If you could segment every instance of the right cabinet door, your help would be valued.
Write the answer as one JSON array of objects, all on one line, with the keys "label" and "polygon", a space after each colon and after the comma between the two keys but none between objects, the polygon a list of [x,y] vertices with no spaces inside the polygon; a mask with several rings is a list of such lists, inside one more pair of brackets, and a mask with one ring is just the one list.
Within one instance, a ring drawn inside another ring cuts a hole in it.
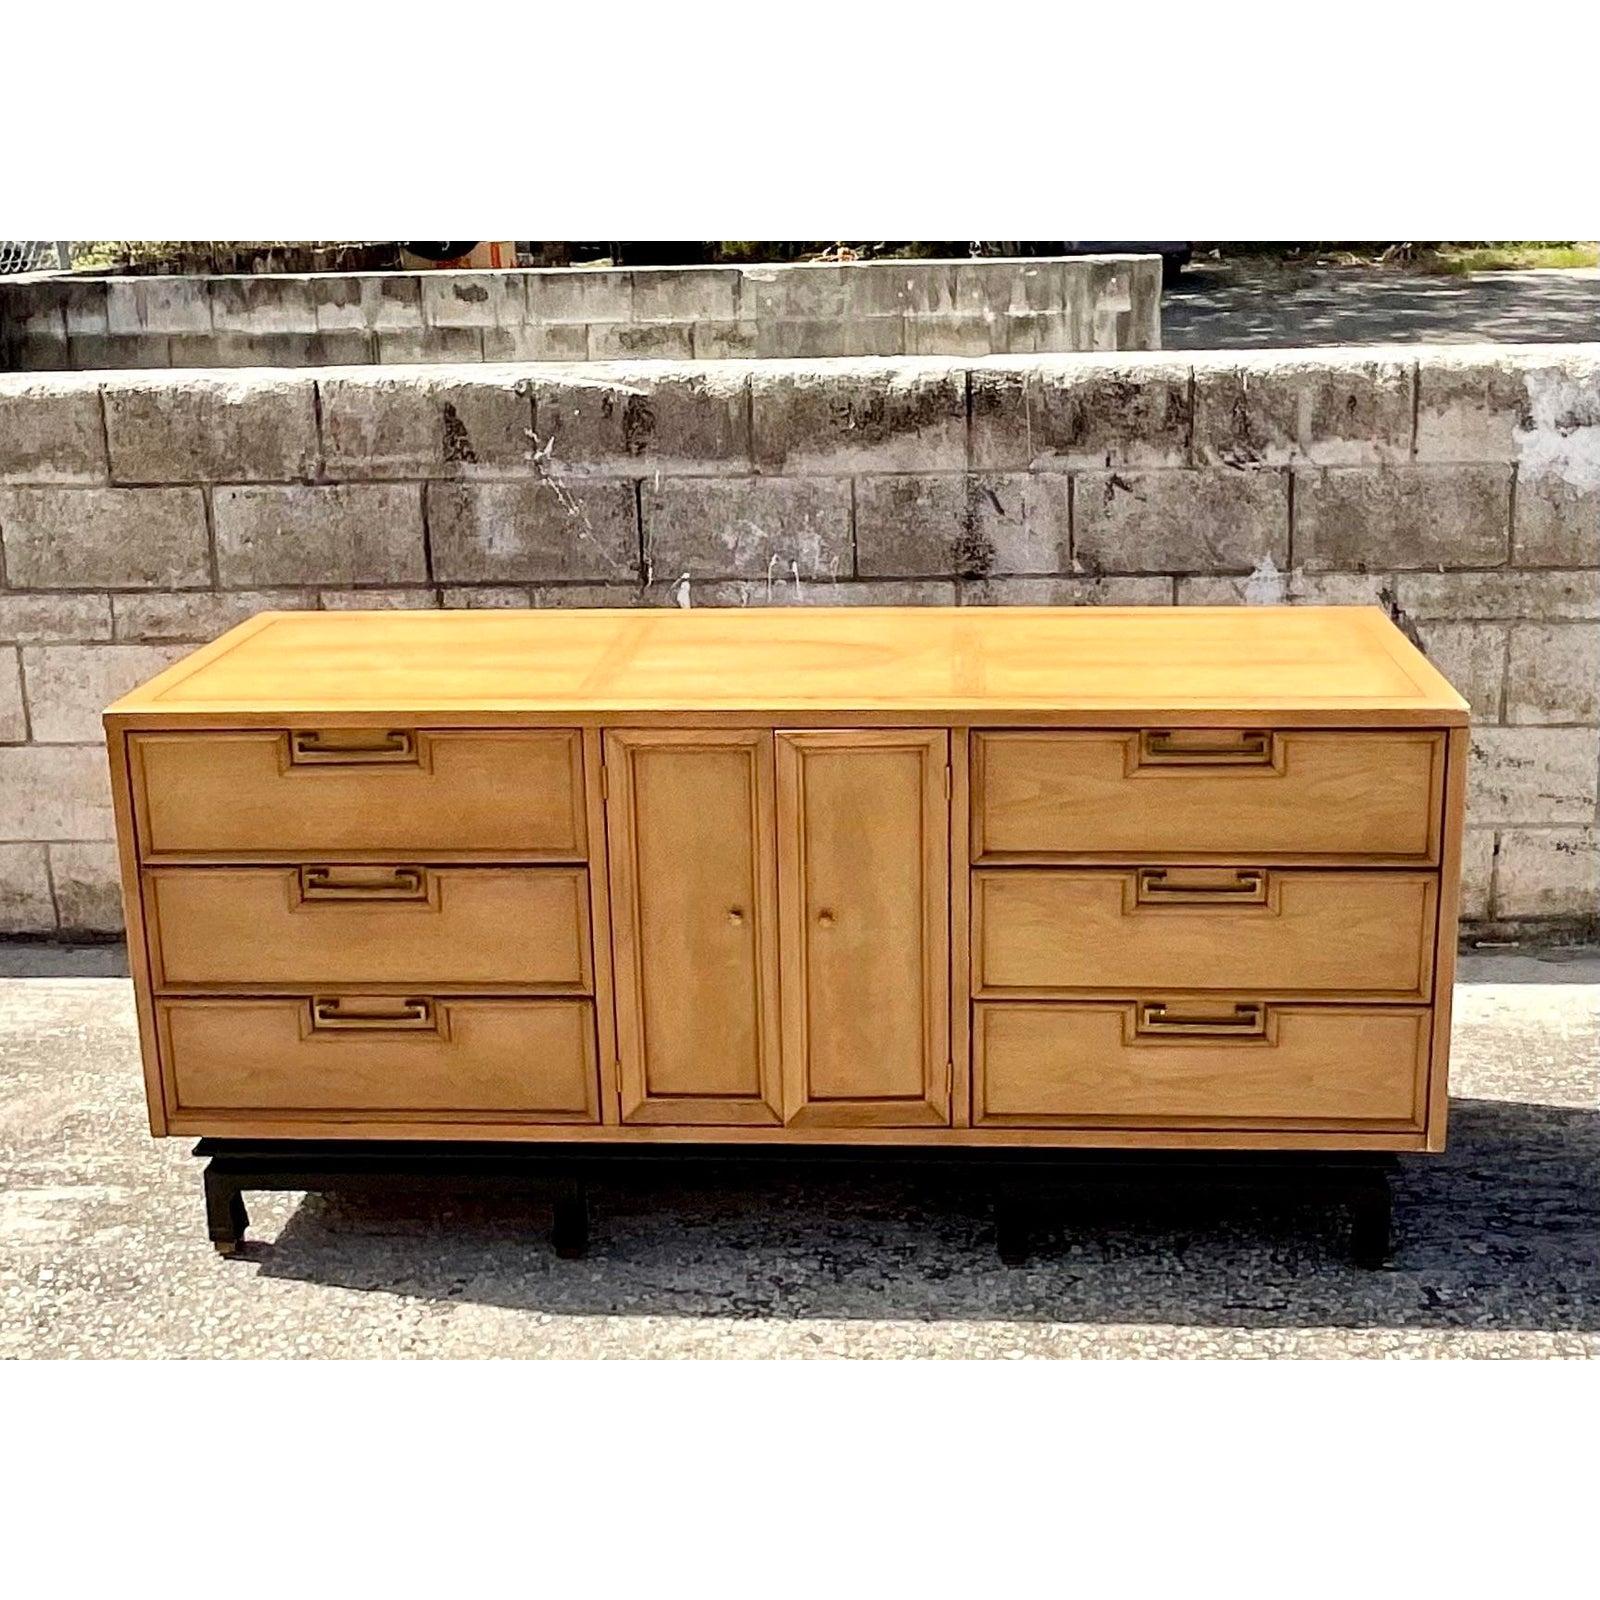
[{"label": "right cabinet door", "polygon": [[950,1122],[949,1055],[948,733],[940,729],[779,732],[777,739],[778,833],[784,1111],[790,1125],[906,1127]]}]

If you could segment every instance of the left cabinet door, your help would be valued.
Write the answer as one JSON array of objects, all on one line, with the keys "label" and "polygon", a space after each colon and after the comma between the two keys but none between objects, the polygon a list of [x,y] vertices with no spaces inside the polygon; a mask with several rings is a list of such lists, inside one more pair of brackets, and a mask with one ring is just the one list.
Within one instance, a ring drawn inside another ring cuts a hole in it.
[{"label": "left cabinet door", "polygon": [[778,1031],[775,834],[772,736],[769,730],[608,730],[604,743],[622,1119],[633,1124],[764,1125],[782,1121]]}]

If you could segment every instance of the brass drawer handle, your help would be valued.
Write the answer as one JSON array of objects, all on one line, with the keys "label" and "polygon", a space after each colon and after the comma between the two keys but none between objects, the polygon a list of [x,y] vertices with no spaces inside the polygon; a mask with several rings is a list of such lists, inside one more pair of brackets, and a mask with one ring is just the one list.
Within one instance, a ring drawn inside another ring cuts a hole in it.
[{"label": "brass drawer handle", "polygon": [[1143,1002],[1138,1005],[1136,1031],[1142,1035],[1236,1036],[1264,1036],[1266,1029],[1266,1007],[1256,1002],[1234,1003],[1231,1012],[1187,1015],[1172,1012],[1165,1003]]},{"label": "brass drawer handle", "polygon": [[363,876],[341,877],[341,872],[349,869],[324,866],[303,866],[298,870],[301,900],[314,902],[371,901],[411,901],[428,899],[426,869],[410,866],[398,866]]},{"label": "brass drawer handle", "polygon": [[313,1031],[429,1031],[437,1028],[434,1003],[430,999],[408,998],[396,1000],[333,998],[315,998],[310,1002]]},{"label": "brass drawer handle", "polygon": [[1217,732],[1213,737],[1194,737],[1170,730],[1143,730],[1140,736],[1140,765],[1271,765],[1273,758],[1273,733],[1265,730],[1241,730],[1235,733]]},{"label": "brass drawer handle", "polygon": [[364,737],[358,729],[343,733],[317,730],[295,730],[290,735],[290,760],[295,765],[328,765],[411,764],[417,757],[416,735],[406,730],[384,731],[378,738]]},{"label": "brass drawer handle", "polygon": [[1236,869],[1230,879],[1215,882],[1174,880],[1170,868],[1140,868],[1137,875],[1137,901],[1143,904],[1201,904],[1221,902],[1232,904],[1265,904],[1267,897],[1267,875],[1258,869]]}]

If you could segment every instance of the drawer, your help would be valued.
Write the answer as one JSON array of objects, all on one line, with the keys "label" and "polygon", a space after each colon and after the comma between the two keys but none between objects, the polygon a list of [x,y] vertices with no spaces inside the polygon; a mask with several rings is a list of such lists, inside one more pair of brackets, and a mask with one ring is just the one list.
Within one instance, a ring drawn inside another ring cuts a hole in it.
[{"label": "drawer", "polygon": [[594,1018],[588,1001],[403,998],[349,995],[337,998],[195,999],[157,1003],[160,1052],[180,1111],[324,1113],[337,1120],[362,1113],[503,1114],[544,1121],[591,1122],[598,1121]]},{"label": "drawer", "polygon": [[397,730],[249,730],[209,733],[147,733],[130,736],[130,757],[141,852],[146,859],[224,858],[393,860],[397,857],[583,859],[585,852],[581,735],[575,730],[437,731]]},{"label": "drawer", "polygon": [[1405,871],[1331,871],[1176,866],[1132,869],[987,869],[974,872],[972,896],[973,993],[982,996],[1205,991],[1245,991],[1259,997],[1312,997],[1425,1001],[1430,997],[1437,891],[1434,874]]},{"label": "drawer", "polygon": [[1097,732],[986,732],[973,736],[973,860],[1101,860],[1137,864],[1157,859],[1315,862],[1340,857],[1379,862],[1437,864],[1445,745],[1440,733],[1145,729]]},{"label": "drawer", "polygon": [[533,989],[583,994],[590,986],[587,870],[580,867],[440,867],[413,865],[248,866],[146,868],[143,880],[154,984],[157,990],[317,990],[348,987],[394,987],[429,991]]},{"label": "drawer", "polygon": [[1168,1005],[1142,1002],[1087,1004],[980,1004],[974,1008],[973,1115],[974,1125],[1317,1129],[1412,1131],[1422,1128],[1431,1013],[1419,1008],[1329,1007],[1235,1003]]}]

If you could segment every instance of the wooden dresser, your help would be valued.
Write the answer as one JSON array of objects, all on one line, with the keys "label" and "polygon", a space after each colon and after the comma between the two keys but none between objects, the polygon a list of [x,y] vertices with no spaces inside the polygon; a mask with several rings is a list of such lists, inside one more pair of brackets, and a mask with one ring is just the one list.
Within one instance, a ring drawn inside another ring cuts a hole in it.
[{"label": "wooden dresser", "polygon": [[1377,609],[935,609],[274,614],[254,618],[116,703],[106,717],[152,1132],[230,1139],[829,1143],[1401,1151],[1442,1148],[1466,748],[1466,704]]}]

